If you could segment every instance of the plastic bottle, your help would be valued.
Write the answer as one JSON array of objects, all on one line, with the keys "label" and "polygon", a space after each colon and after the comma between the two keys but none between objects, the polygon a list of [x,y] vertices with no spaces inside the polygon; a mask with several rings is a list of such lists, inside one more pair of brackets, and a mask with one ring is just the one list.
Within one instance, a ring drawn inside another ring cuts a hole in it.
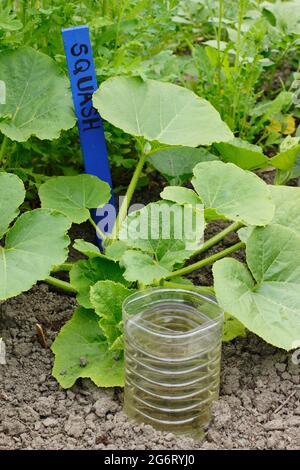
[{"label": "plastic bottle", "polygon": [[220,377],[221,340],[223,320],[223,313],[213,297],[202,295],[196,292],[184,289],[154,288],[135,293],[127,298],[123,305],[123,316],[125,336],[125,413],[131,418],[139,422],[150,424],[157,429],[186,435],[196,438],[202,435],[210,420],[210,410],[212,401],[218,398]]}]

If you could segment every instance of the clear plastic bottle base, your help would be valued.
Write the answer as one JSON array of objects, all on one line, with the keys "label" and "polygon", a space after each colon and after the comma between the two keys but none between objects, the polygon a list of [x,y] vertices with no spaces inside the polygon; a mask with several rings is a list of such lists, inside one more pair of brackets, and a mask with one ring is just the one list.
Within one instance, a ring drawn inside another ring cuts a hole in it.
[{"label": "clear plastic bottle base", "polygon": [[125,362],[126,366],[125,383],[125,399],[124,410],[130,419],[152,425],[156,429],[197,438],[202,437],[209,423],[211,403],[218,398],[220,370],[221,336],[223,314],[213,299],[207,298],[190,291],[158,288],[135,294],[127,299],[124,304],[125,342]]}]

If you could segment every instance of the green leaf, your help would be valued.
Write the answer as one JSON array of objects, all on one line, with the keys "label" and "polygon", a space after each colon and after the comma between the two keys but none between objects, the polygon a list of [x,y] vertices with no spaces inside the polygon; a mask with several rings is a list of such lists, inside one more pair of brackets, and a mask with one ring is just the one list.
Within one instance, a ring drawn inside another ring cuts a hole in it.
[{"label": "green leaf", "polygon": [[111,260],[100,257],[95,257],[88,260],[80,260],[73,266],[70,272],[70,281],[72,286],[77,289],[78,293],[77,296],[77,300],[79,304],[86,308],[92,308],[90,300],[90,287],[99,281],[108,279],[125,284],[127,283],[123,277],[124,269],[121,268],[118,263]]},{"label": "green leaf", "polygon": [[260,117],[261,122],[270,121],[272,118],[291,105],[293,96],[293,93],[285,91],[281,91],[274,100],[269,101],[265,101],[258,104],[251,113],[253,117]]},{"label": "green leaf", "polygon": [[175,202],[181,205],[190,204],[194,206],[202,204],[201,200],[197,194],[192,190],[187,188],[176,186],[166,186],[160,194],[160,198],[174,202]]},{"label": "green leaf", "polygon": [[11,8],[8,4],[7,7],[1,6],[0,7],[0,31],[2,30],[7,31],[11,31],[9,32],[16,31],[22,29],[23,26],[21,22],[16,18],[16,14]]},{"label": "green leaf", "polygon": [[243,324],[238,320],[232,316],[227,313],[225,313],[225,318],[223,328],[222,341],[227,342],[231,341],[237,337],[244,336],[246,336],[246,330]]},{"label": "green leaf", "polygon": [[54,366],[52,371],[53,375],[63,388],[69,388],[75,383],[78,378],[89,378],[99,387],[104,387],[123,386],[124,382],[124,362],[123,357],[117,358],[115,353],[109,351],[108,344],[98,323],[98,317],[93,310],[87,310],[83,308],[79,308],[74,313],[71,319],[63,327],[53,343],[51,348],[55,356]]},{"label": "green leaf", "polygon": [[0,239],[4,235],[8,228],[10,223],[16,218],[19,213],[18,207],[23,203],[25,196],[25,191],[23,183],[16,175],[2,172],[0,175]]},{"label": "green leaf", "polygon": [[124,275],[127,280],[132,282],[136,281],[140,281],[143,285],[149,285],[153,283],[162,279],[172,272],[172,270],[165,267],[158,261],[157,261],[148,254],[133,250],[129,250],[125,252],[122,258],[122,262],[126,269]]},{"label": "green leaf", "polygon": [[49,275],[51,270],[54,265],[62,264],[66,259],[68,252],[69,239],[65,232],[70,228],[70,221],[61,214],[49,210],[37,209],[20,216],[12,228],[7,232],[6,237],[5,246],[0,248],[0,301],[17,295],[29,289],[39,280],[43,280]]},{"label": "green leaf", "polygon": [[99,248],[95,245],[82,239],[75,239],[73,246],[74,249],[83,254],[89,258],[92,258],[97,257],[101,255]]},{"label": "green leaf", "polygon": [[263,228],[255,228],[248,239],[246,248],[247,262],[254,279],[245,265],[233,259],[225,259],[216,262],[213,268],[215,283],[215,289],[219,304],[227,311],[241,322],[251,331],[255,333],[271,344],[288,350],[300,347],[300,236],[290,229],[279,225],[273,225]]},{"label": "green leaf", "polygon": [[61,212],[72,220],[72,222],[79,224],[87,220],[90,216],[89,209],[101,207],[105,205],[110,199],[110,186],[95,176],[86,174],[81,175],[53,177],[40,186],[39,195],[41,202],[43,208],[49,208],[57,210]]},{"label": "green leaf", "polygon": [[120,260],[127,249],[127,247],[126,243],[120,240],[115,240],[115,241],[106,247],[105,252],[106,256],[116,261],[120,261]]},{"label": "green leaf", "polygon": [[143,252],[129,250],[125,252],[121,259],[121,263],[126,268],[124,276],[128,281],[138,281],[148,285],[163,278],[173,270],[174,266],[179,265],[191,256],[192,252],[198,247],[203,236],[205,224],[203,210],[187,205],[183,206],[163,201],[152,203],[140,210],[130,214],[122,224],[119,237],[130,248],[134,248]]},{"label": "green leaf", "polygon": [[300,145],[297,145],[294,147],[281,152],[270,159],[269,160],[269,164],[273,166],[278,169],[287,171],[292,169],[296,161],[298,153],[300,152]]},{"label": "green leaf", "polygon": [[263,6],[267,11],[272,13],[273,16],[276,20],[276,26],[282,31],[286,34],[293,34],[299,35],[300,31],[300,6],[298,0],[288,1],[283,2],[277,1],[274,3],[268,2],[264,2]]},{"label": "green leaf", "polygon": [[[0,105],[5,104],[6,100],[6,86],[4,82],[0,80]],[[6,116],[0,115],[0,120],[2,120],[6,118]]]},{"label": "green leaf", "polygon": [[176,277],[172,278],[172,283],[181,284],[184,286],[186,286],[195,287],[192,281],[189,279],[182,277]]},{"label": "green leaf", "polygon": [[93,103],[104,119],[108,121],[115,126],[132,135],[143,137],[148,140],[171,145],[180,145],[194,147],[201,145],[209,145],[214,142],[224,141],[232,139],[233,135],[229,128],[221,119],[219,114],[210,103],[184,88],[172,84],[151,80],[143,80],[139,78],[125,77],[114,77],[102,83],[98,91],[94,94]]},{"label": "green leaf", "polygon": [[90,289],[90,297],[91,303],[96,313],[100,318],[100,326],[104,333],[110,347],[116,350],[117,343],[118,344],[123,347],[122,342],[115,343],[122,334],[122,304],[125,299],[135,291],[127,288],[124,285],[110,281],[99,281]]},{"label": "green leaf", "polygon": [[269,164],[269,159],[263,153],[261,147],[249,143],[241,139],[237,138],[231,141],[215,144],[216,149],[218,150],[221,156],[224,161],[233,163],[243,169],[247,170],[251,170],[263,167]]},{"label": "green leaf", "polygon": [[58,66],[51,58],[29,47],[24,47],[16,50],[1,53],[0,62],[0,78],[6,82],[6,104],[0,106],[0,116],[10,116],[0,123],[0,131],[11,139],[20,142],[27,141],[32,135],[42,139],[54,139],[59,137],[61,130],[69,129],[75,125],[75,117],[67,79],[62,75]]},{"label": "green leaf", "polygon": [[194,176],[192,183],[203,202],[205,207],[213,209],[219,214],[231,220],[240,221],[245,224],[254,225],[266,225],[272,220],[275,208],[269,189],[268,185],[253,173],[243,170],[231,163],[216,162],[207,162],[198,164],[194,170]]},{"label": "green leaf", "polygon": [[254,227],[252,226],[248,226],[246,227],[242,227],[242,228],[238,230],[237,234],[238,234],[240,240],[244,243],[246,243],[248,239],[253,231]]},{"label": "green leaf", "polygon": [[[289,228],[300,234],[300,188],[296,187],[280,186],[274,186],[270,185],[269,189],[271,193],[272,199],[275,205],[275,211],[274,216],[270,224],[273,225],[281,225]],[[238,232],[239,239],[245,243],[246,243],[253,231],[253,227],[243,227]]]},{"label": "green leaf", "polygon": [[175,148],[167,148],[160,150],[153,154],[148,158],[148,162],[157,170],[161,173],[170,181],[175,181],[179,184],[189,179],[193,172],[194,167],[198,162],[217,160],[217,157],[204,148],[177,147]]}]

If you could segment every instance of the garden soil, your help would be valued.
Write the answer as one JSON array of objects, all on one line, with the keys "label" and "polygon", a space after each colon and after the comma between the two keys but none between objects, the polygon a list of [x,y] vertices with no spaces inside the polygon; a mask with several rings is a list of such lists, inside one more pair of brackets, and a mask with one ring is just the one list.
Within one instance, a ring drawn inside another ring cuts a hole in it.
[{"label": "garden soil", "polygon": [[[156,431],[149,425],[141,425],[128,421],[122,410],[122,389],[99,389],[88,380],[81,380],[69,390],[63,390],[51,376],[53,356],[49,347],[61,327],[71,316],[76,306],[76,299],[41,283],[28,292],[0,304],[0,335],[6,343],[6,365],[0,365],[0,449],[203,449],[300,449],[300,365],[293,365],[291,354],[274,348],[252,334],[223,345],[220,399],[213,406],[211,424],[203,441],[194,441],[190,439]],[[210,284],[212,272],[208,269],[193,275],[195,283]],[[86,236],[86,229],[77,227],[71,238],[83,235],[92,242],[93,235]],[[37,333],[36,324],[41,325],[46,337],[46,345]],[[235,235],[231,235],[223,241],[223,248],[235,242]],[[207,231],[211,237],[220,227],[220,221],[217,226],[212,224]],[[242,259],[242,254],[237,252],[236,257]]]}]

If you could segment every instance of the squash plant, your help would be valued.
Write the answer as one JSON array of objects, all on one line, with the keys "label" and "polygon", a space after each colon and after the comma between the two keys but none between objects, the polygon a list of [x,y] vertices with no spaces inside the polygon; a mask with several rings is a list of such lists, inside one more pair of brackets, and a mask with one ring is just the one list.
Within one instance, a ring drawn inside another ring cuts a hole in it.
[{"label": "squash plant", "polygon": [[[255,333],[273,345],[288,350],[300,347],[300,188],[268,185],[257,176],[230,163],[214,161],[198,163],[195,167],[192,182],[194,190],[176,186],[166,187],[161,194],[162,199],[128,215],[121,223],[114,239],[106,237],[104,253],[100,253],[96,247],[81,240],[76,240],[74,246],[88,257],[77,262],[70,268],[70,288],[77,291],[77,299],[80,306],[62,329],[51,347],[56,356],[53,373],[62,386],[68,388],[80,377],[89,377],[99,386],[123,385],[122,301],[135,290],[158,284],[176,288],[189,288],[205,293],[215,293],[219,303],[227,313],[224,335],[226,340],[245,334],[245,328]],[[201,231],[209,220],[225,219],[231,222],[225,229],[199,246],[188,232],[184,238],[165,239],[159,236],[162,232],[161,219],[151,218],[150,226],[156,228],[153,238],[139,237],[136,230],[146,211],[152,218],[152,207],[161,205],[163,200],[179,211],[184,208],[194,212],[194,217],[200,220]],[[208,265],[213,265],[214,286],[194,286],[185,276]],[[232,231],[238,231],[241,241],[206,258],[204,253]],[[233,259],[228,255],[245,248],[246,252],[246,264]],[[62,184],[65,176],[47,182],[50,194],[50,185]],[[43,206],[45,189],[42,185],[40,193]],[[198,210],[200,200],[204,207],[204,213]],[[68,197],[60,193],[61,200],[67,201]],[[201,260],[192,261],[200,254]],[[203,214],[205,221],[202,226]]]},{"label": "squash plant", "polygon": [[[76,293],[79,307],[58,335],[52,346],[55,357],[53,374],[63,387],[70,388],[79,377],[89,377],[99,386],[123,385],[122,301],[134,291],[148,286],[163,285],[176,288],[186,287],[205,293],[214,293],[227,314],[224,335],[225,340],[245,333],[246,329],[254,332],[273,345],[289,350],[300,346],[300,188],[268,185],[253,173],[231,162],[224,162],[201,146],[226,144],[234,140],[232,133],[211,105],[191,92],[177,86],[153,81],[119,77],[104,82],[94,97],[94,104],[110,123],[135,136],[140,153],[140,157],[111,234],[106,234],[97,227],[103,240],[103,254],[95,245],[76,239],[73,246],[87,258],[71,264],[52,267],[52,271],[70,270],[70,283],[64,282],[44,273],[35,279],[45,279],[52,284]],[[94,177],[82,175],[73,177],[58,177],[50,179],[40,187],[41,211],[61,216],[68,224],[91,220],[88,208],[105,205],[110,199],[109,187]],[[179,186],[167,186],[161,193],[161,199],[129,214],[128,208],[146,160],[168,169],[171,183],[184,181],[192,173],[192,189]],[[163,221],[160,215],[163,205],[170,207],[178,214],[189,213],[198,230],[187,229],[183,223],[181,235],[174,217],[170,222],[170,238],[163,237]],[[186,276],[208,265],[213,265],[214,286],[194,286]],[[206,224],[217,219],[228,220],[228,226],[210,239],[199,245]],[[206,251],[217,244],[231,232],[238,232],[240,241],[225,249],[205,257]],[[246,262],[242,263],[230,257],[232,253],[245,249]],[[6,283],[6,263],[0,259],[0,270]],[[146,220],[150,222],[147,236],[139,230]],[[52,259],[52,265],[60,264],[61,260]]]},{"label": "squash plant", "polygon": [[[53,373],[63,387],[71,387],[78,377],[89,377],[99,386],[123,385],[122,301],[135,290],[157,284],[178,288],[186,287],[202,292],[214,293],[227,314],[224,332],[224,340],[245,334],[246,329],[254,332],[273,345],[289,350],[300,346],[300,235],[300,188],[268,185],[257,176],[229,161],[223,162],[203,147],[214,143],[222,156],[225,145],[237,145],[232,134],[209,103],[190,92],[176,86],[153,81],[119,77],[106,81],[94,96],[94,103],[104,118],[114,125],[136,137],[140,152],[140,159],[119,212],[113,233],[104,239],[104,252],[100,253],[93,245],[82,240],[76,240],[74,246],[88,258],[73,265],[70,271],[70,285],[77,290],[77,299],[80,306],[72,318],[62,329],[52,347],[55,357]],[[127,209],[146,160],[162,167],[172,182],[187,180],[187,175],[194,173],[191,182],[194,189],[168,185],[161,193],[161,199],[128,215]],[[193,239],[194,233],[184,232],[184,237],[176,238],[175,226],[171,226],[170,239],[162,237],[163,223],[158,214],[163,201],[178,212],[184,209],[191,211],[200,230]],[[59,202],[51,200],[51,194],[58,181],[62,188],[64,177],[47,182],[40,190],[42,206],[56,208],[65,207],[73,203],[61,193]],[[185,276],[208,265],[213,265],[214,286],[195,286]],[[230,222],[226,228],[202,245],[198,243],[208,221],[224,219]],[[238,231],[241,241],[210,256],[205,256],[205,251],[218,244],[228,233]],[[246,253],[246,264],[229,257],[231,253],[243,249]],[[137,228],[142,226],[145,220],[150,220],[151,234],[140,236]],[[201,254],[201,260],[192,261]]]}]

